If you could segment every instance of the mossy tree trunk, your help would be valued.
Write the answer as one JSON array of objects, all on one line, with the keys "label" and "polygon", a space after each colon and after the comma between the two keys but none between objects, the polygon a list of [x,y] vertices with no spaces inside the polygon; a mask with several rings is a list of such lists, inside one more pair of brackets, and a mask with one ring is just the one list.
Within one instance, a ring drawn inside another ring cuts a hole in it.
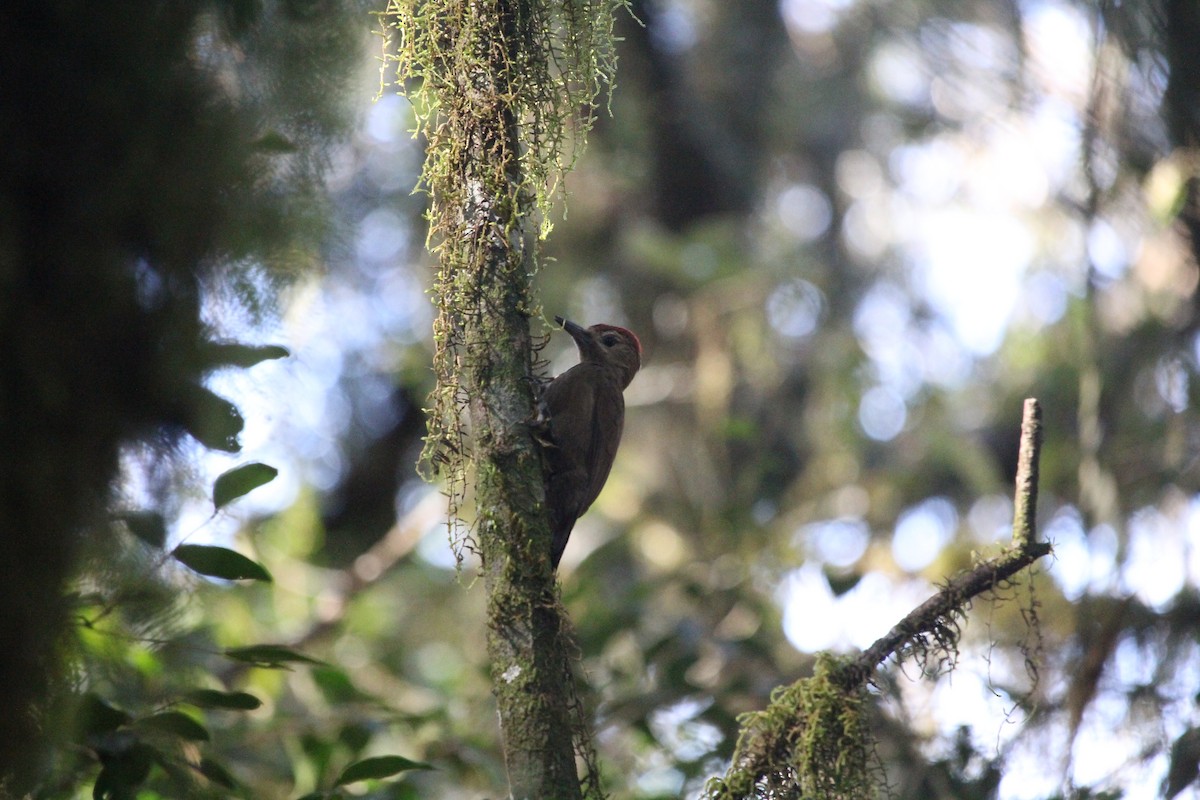
[{"label": "mossy tree trunk", "polygon": [[473,333],[485,341],[514,342],[512,349],[489,350],[489,357],[473,362],[465,380],[472,397],[469,416],[475,438],[477,536],[482,556],[487,597],[488,650],[506,760],[512,798],[575,798],[581,795],[575,764],[567,651],[561,646],[559,613],[554,601],[553,582],[548,563],[550,536],[544,508],[540,462],[524,422],[532,409],[529,375],[528,322],[516,313],[502,313],[492,317],[483,314]]},{"label": "mossy tree trunk", "polygon": [[[530,423],[535,415],[535,383],[530,318],[539,313],[532,286],[538,238],[549,233],[548,214],[562,175],[580,149],[601,89],[615,70],[613,16],[626,0],[391,0],[383,17],[385,59],[395,63],[399,90],[414,100],[418,130],[429,139],[422,181],[431,194],[430,243],[440,262],[434,288],[437,316],[434,324],[436,388],[432,394],[424,464],[445,481],[457,548],[473,540],[482,557],[488,603],[488,644],[512,797],[570,800],[583,794],[575,759],[578,752],[587,764],[588,794],[598,792],[596,773],[571,678],[569,636],[555,595],[540,453]],[[474,478],[475,524],[468,537],[457,520],[469,479]]]},{"label": "mossy tree trunk", "polygon": [[439,125],[428,133],[430,142],[426,176],[433,198],[431,222],[441,266],[436,286],[439,396],[444,427],[440,438],[437,419],[431,426],[431,440],[449,448],[433,458],[447,463],[453,498],[473,470],[476,520],[473,536],[482,557],[488,603],[488,648],[512,798],[580,798],[573,742],[569,662],[560,641],[560,617],[556,607],[540,455],[529,424],[536,411],[530,318],[538,214],[528,169],[527,93],[530,73],[546,73],[529,65],[547,56],[538,34],[537,0],[451,0],[439,4],[436,15],[395,4],[392,10],[408,16],[404,36],[423,39],[423,90],[436,96]]},{"label": "mossy tree trunk", "polygon": [[[482,556],[488,603],[488,648],[512,798],[572,798],[581,796],[575,765],[568,687],[569,665],[559,642],[559,619],[553,596],[553,576],[549,568],[550,532],[545,506],[540,456],[529,425],[535,406],[531,340],[528,313],[531,292],[530,201],[513,187],[521,186],[518,130],[512,110],[504,103],[508,87],[496,84],[511,47],[518,46],[520,2],[492,0],[477,5],[481,17],[493,19],[492,25],[471,31],[481,39],[471,45],[487,50],[490,74],[462,73],[463,113],[458,117],[463,145],[451,170],[463,178],[466,197],[456,238],[468,249],[465,294],[474,303],[461,320],[464,343],[462,384],[468,398],[468,417],[474,450],[477,538]],[[474,91],[484,83],[491,84],[487,91]]]}]

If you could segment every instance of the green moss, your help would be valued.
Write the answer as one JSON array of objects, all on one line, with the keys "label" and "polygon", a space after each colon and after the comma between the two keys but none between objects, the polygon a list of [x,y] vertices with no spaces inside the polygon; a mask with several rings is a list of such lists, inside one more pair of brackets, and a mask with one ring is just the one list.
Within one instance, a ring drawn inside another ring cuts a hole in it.
[{"label": "green moss", "polygon": [[740,717],[741,732],[731,767],[724,778],[711,780],[706,793],[711,800],[743,800],[747,798],[811,800],[864,800],[876,795],[869,768],[870,737],[866,721],[866,695],[862,689],[846,692],[835,679],[843,662],[833,655],[819,655],[813,676],[776,690],[767,709]]}]

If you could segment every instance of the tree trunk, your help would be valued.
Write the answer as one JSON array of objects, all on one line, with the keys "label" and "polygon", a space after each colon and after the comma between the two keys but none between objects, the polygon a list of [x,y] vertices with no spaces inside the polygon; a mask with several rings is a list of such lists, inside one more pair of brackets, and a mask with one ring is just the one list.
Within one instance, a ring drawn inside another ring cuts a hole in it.
[{"label": "tree trunk", "polygon": [[488,648],[512,798],[569,800],[581,796],[575,764],[569,697],[570,664],[559,641],[560,625],[549,562],[550,542],[540,455],[528,424],[535,407],[531,338],[529,324],[532,265],[531,201],[522,190],[519,129],[506,79],[508,64],[526,57],[522,21],[527,12],[517,0],[479,0],[471,5],[472,25],[459,30],[455,46],[470,52],[453,85],[461,95],[446,107],[455,140],[463,145],[452,152],[448,173],[461,179],[459,208],[441,208],[439,215],[447,225],[442,254],[443,269],[465,270],[454,289],[459,292],[462,372],[474,458],[477,519],[475,533],[482,556],[488,604]]}]

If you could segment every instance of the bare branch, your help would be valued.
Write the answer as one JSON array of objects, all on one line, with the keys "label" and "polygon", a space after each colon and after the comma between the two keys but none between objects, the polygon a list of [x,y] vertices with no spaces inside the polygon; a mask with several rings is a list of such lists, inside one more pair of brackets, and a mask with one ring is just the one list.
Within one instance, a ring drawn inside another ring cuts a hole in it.
[{"label": "bare branch", "polygon": [[[1024,552],[1030,550],[1036,536],[1036,504],[1038,493],[1039,459],[1043,435],[1041,409],[1036,397],[1025,399],[1018,457],[1014,503],[1013,547]],[[1049,545],[1043,545],[1046,549],[1036,557],[1049,553]]]},{"label": "bare branch", "polygon": [[954,627],[956,618],[961,616],[973,598],[1002,584],[1040,558],[1051,552],[1049,543],[1035,541],[1038,466],[1042,436],[1041,408],[1035,397],[1025,400],[1017,468],[1012,546],[999,556],[980,563],[970,571],[955,578],[938,592],[908,614],[885,635],[856,657],[840,671],[839,683],[848,689],[858,687],[868,680],[879,664],[925,636],[938,637],[948,627]]}]

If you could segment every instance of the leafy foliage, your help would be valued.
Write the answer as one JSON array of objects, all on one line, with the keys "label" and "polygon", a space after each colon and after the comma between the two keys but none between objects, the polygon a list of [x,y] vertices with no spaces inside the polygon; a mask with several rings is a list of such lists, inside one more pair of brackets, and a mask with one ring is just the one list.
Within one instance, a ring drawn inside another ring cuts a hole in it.
[{"label": "leafy foliage", "polygon": [[[145,590],[168,574],[142,576],[139,589],[101,582],[98,595],[89,597],[81,633],[78,669],[91,690],[80,698],[76,714],[78,755],[60,754],[53,779],[39,789],[40,796],[59,797],[58,786],[69,795],[75,785],[91,781],[94,798],[133,798],[148,790],[164,797],[239,797],[245,788],[234,768],[267,755],[246,753],[243,742],[261,735],[245,716],[263,710],[262,696],[276,698],[280,689],[277,683],[257,681],[247,669],[273,671],[307,667],[330,707],[346,718],[332,742],[315,731],[300,734],[299,773],[309,763],[315,766],[306,779],[317,788],[310,796],[333,797],[341,785],[365,781],[381,787],[409,771],[434,769],[430,764],[398,756],[360,756],[387,729],[362,725],[364,706],[380,704],[372,695],[357,688],[348,676],[289,644],[252,644],[217,648],[212,642],[217,633],[203,617],[193,615],[190,623],[167,615],[162,595]],[[255,577],[262,567],[225,548],[182,544],[170,552],[178,562],[203,575],[226,578]],[[198,681],[257,686],[256,690],[194,687]],[[239,591],[207,585],[213,599]],[[250,783],[261,788],[262,775],[253,775]],[[132,710],[122,710],[115,698],[123,698]],[[138,546],[149,551],[154,546],[139,539]]]},{"label": "leafy foliage", "polygon": [[[5,299],[0,307],[0,331],[11,343],[0,360],[0,473],[4,474],[0,521],[8,545],[0,566],[3,707],[0,712],[0,792],[22,794],[39,776],[47,739],[66,734],[76,688],[100,693],[101,675],[123,659],[154,663],[150,648],[120,646],[113,637],[145,638],[177,627],[186,611],[160,572],[163,547],[172,508],[128,511],[112,487],[130,461],[145,467],[148,495],[162,488],[172,458],[189,447],[183,434],[218,452],[238,452],[245,420],[237,406],[211,387],[215,371],[284,356],[282,349],[234,342],[224,334],[217,307],[236,308],[257,320],[274,311],[275,291],[315,262],[328,227],[322,179],[330,146],[346,132],[348,118],[340,92],[364,42],[360,11],[351,4],[212,0],[183,4],[138,0],[98,17],[76,0],[6,4],[0,14],[0,49],[6,89],[1,93],[0,265]],[[124,797],[162,772],[187,784],[194,770],[179,758],[182,718],[158,716],[142,701],[133,723],[112,731],[90,751],[101,765],[95,797]],[[79,618],[81,653],[69,652],[71,616]],[[268,131],[290,141],[289,151],[261,146]],[[157,719],[150,729],[138,729],[136,720]]]}]

